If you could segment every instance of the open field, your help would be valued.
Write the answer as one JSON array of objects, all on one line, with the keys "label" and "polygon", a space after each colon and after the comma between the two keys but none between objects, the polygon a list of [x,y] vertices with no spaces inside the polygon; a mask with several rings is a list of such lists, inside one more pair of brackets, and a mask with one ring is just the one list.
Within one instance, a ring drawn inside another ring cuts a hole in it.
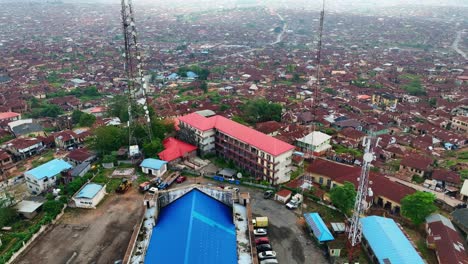
[{"label": "open field", "polygon": [[129,242],[134,226],[142,216],[143,210],[142,202],[143,196],[137,192],[136,188],[131,188],[128,192],[122,195],[112,194],[106,196],[97,209],[68,209],[61,219],[54,226],[35,241],[14,263],[20,264],[36,264],[45,263],[49,264],[78,263],[114,263],[114,261],[122,259]]}]

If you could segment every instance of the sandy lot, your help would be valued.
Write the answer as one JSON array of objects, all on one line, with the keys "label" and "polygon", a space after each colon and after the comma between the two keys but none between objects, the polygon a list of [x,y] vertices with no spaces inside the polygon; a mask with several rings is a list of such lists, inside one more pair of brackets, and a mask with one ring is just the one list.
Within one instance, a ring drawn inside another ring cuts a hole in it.
[{"label": "sandy lot", "polygon": [[49,264],[78,263],[114,263],[114,261],[122,259],[129,242],[134,226],[142,216],[143,212],[143,208],[142,204],[143,196],[137,192],[136,188],[132,188],[123,195],[113,194],[107,195],[96,210],[88,209],[71,209],[64,214],[60,220],[30,246],[14,263],[29,264],[36,264],[45,263]]}]

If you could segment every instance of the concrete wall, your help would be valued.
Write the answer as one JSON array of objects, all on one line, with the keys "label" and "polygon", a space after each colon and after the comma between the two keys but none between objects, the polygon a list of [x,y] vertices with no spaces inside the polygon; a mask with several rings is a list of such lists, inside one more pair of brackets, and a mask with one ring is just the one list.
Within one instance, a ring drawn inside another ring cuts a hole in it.
[{"label": "concrete wall", "polygon": [[195,188],[208,195],[229,206],[232,206],[233,202],[233,193],[229,191],[224,191],[220,189],[207,187],[203,186],[193,186],[193,187],[174,189],[167,191],[159,192],[159,207],[163,207],[169,204]]}]

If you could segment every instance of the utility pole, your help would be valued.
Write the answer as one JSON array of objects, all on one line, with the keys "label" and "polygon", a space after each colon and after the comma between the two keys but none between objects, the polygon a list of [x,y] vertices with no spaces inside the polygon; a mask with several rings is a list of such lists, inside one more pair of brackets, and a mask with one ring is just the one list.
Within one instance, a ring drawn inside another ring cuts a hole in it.
[{"label": "utility pole", "polygon": [[123,30],[124,44],[124,66],[127,78],[127,86],[128,111],[129,119],[128,123],[129,135],[129,147],[138,145],[138,141],[135,135],[135,126],[140,120],[138,119],[139,115],[137,110],[138,104],[142,105],[144,114],[140,117],[144,119],[144,127],[149,140],[152,141],[151,122],[146,95],[146,85],[143,73],[143,66],[140,52],[141,48],[138,42],[134,16],[132,0],[121,0],[121,13]]}]

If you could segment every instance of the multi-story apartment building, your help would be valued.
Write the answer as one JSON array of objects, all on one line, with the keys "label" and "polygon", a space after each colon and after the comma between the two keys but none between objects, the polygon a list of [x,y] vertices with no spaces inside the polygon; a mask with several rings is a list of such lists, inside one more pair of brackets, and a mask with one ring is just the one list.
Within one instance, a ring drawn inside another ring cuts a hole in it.
[{"label": "multi-story apartment building", "polygon": [[252,176],[266,180],[273,184],[277,184],[289,181],[291,170],[291,158],[294,150],[294,146],[221,116],[216,115],[208,118],[196,113],[192,113],[179,118],[179,138],[198,147],[199,149],[199,154],[204,155],[210,153],[215,153],[220,156],[233,161],[239,167],[249,172]]},{"label": "multi-story apartment building", "polygon": [[452,116],[452,121],[451,126],[453,130],[456,130],[464,132],[468,132],[468,117],[466,116],[454,116],[453,118]]}]

